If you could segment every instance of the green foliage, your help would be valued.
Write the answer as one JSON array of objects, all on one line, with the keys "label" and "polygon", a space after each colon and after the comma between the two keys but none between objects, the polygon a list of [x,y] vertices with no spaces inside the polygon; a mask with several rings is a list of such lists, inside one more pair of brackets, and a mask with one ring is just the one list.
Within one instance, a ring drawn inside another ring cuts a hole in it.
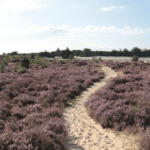
[{"label": "green foliage", "polygon": [[61,61],[60,59],[60,63],[63,64],[66,62],[62,60]]},{"label": "green foliage", "polygon": [[29,58],[23,57],[20,62],[21,66],[22,67],[29,68],[30,60],[28,59]]},{"label": "green foliage", "polygon": [[14,73],[15,72],[19,72],[17,73],[21,72],[23,73],[27,72],[27,68],[25,67],[21,67],[19,64],[19,68],[15,66],[12,72]]},{"label": "green foliage", "polygon": [[54,63],[56,63],[56,60],[53,60]]},{"label": "green foliage", "polygon": [[70,54],[68,59],[71,60],[73,59],[73,55],[71,54]]},{"label": "green foliage", "polygon": [[111,60],[107,61],[110,62],[114,62]]},{"label": "green foliage", "polygon": [[94,59],[93,61],[96,63],[99,63],[99,60]]},{"label": "green foliage", "polygon": [[13,72],[17,72],[18,68],[19,69],[16,65],[13,70]]},{"label": "green foliage", "polygon": [[102,60],[100,57],[99,59],[100,63]]},{"label": "green foliage", "polygon": [[5,64],[1,63],[0,65],[0,69],[1,73],[5,72],[3,71],[6,70]]},{"label": "green foliage", "polygon": [[133,56],[131,61],[136,61],[136,63],[139,59],[139,57],[135,55]]},{"label": "green foliage", "polygon": [[6,54],[3,58],[3,60],[8,61],[9,60],[9,56],[7,55]]},{"label": "green foliage", "polygon": [[37,56],[35,56],[34,64],[35,63],[40,64],[41,62],[38,54]]},{"label": "green foliage", "polygon": [[35,58],[34,54],[32,53],[30,58],[33,59]]},{"label": "green foliage", "polygon": [[5,59],[2,59],[1,64],[4,64],[5,66],[9,64],[8,63]]},{"label": "green foliage", "polygon": [[47,67],[49,63],[46,63],[46,59],[43,64],[41,66],[42,68],[46,68]]}]

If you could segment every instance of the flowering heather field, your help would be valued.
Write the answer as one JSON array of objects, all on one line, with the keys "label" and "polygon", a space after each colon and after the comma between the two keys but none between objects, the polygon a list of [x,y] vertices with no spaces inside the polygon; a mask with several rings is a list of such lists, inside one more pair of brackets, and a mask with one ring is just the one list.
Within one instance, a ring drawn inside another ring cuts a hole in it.
[{"label": "flowering heather field", "polygon": [[150,79],[149,75],[150,71],[150,64],[142,62],[110,62],[95,60],[91,61],[67,60],[59,60],[49,61],[45,59],[31,59],[29,66],[27,69],[19,67],[20,57],[13,59],[9,59],[5,69],[2,69],[0,76],[0,149],[3,150],[43,150],[68,150],[67,144],[68,140],[68,134],[62,118],[63,114],[64,108],[69,107],[68,102],[79,94],[95,82],[105,78],[104,72],[100,69],[101,65],[105,65],[116,71],[119,75],[119,76],[109,81],[106,86],[92,95],[90,100],[85,104],[91,117],[98,121],[104,128],[108,127],[120,131],[122,131],[126,129],[133,134],[140,132],[142,137],[140,142],[141,146],[144,150],[150,150],[150,129],[149,131],[150,123]]}]

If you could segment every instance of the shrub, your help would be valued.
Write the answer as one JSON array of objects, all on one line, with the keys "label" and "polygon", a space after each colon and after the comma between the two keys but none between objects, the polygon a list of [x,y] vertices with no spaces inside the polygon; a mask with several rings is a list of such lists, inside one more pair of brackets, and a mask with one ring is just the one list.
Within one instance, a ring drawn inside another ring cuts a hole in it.
[{"label": "shrub", "polygon": [[0,70],[2,74],[4,71],[5,70],[6,70],[5,64],[2,63],[0,66]]},{"label": "shrub", "polygon": [[95,63],[99,63],[99,61],[95,59],[93,60]]},{"label": "shrub", "polygon": [[18,69],[18,72],[19,74],[27,72],[27,68],[23,67],[21,67],[19,71]]},{"label": "shrub", "polygon": [[136,63],[139,59],[139,57],[135,55],[133,56],[131,61],[136,61]]},{"label": "shrub", "polygon": [[43,68],[47,67],[48,65],[48,63],[46,63],[46,59],[41,66]]},{"label": "shrub", "polygon": [[29,68],[30,60],[28,58],[24,57],[23,57],[20,62],[21,63],[21,67]]},{"label": "shrub", "polygon": [[18,68],[16,65],[13,70],[13,72],[17,72]]},{"label": "shrub", "polygon": [[99,59],[100,63],[102,60],[100,57]]},{"label": "shrub", "polygon": [[31,59],[34,59],[35,57],[33,53],[31,55]]},{"label": "shrub", "polygon": [[60,60],[61,65],[62,64],[64,64],[66,63],[62,60]]},{"label": "shrub", "polygon": [[38,54],[35,58],[34,63],[40,64],[41,62],[39,57]]},{"label": "shrub", "polygon": [[5,66],[9,64],[8,63],[7,60],[3,58],[1,62],[1,64],[4,64]]}]

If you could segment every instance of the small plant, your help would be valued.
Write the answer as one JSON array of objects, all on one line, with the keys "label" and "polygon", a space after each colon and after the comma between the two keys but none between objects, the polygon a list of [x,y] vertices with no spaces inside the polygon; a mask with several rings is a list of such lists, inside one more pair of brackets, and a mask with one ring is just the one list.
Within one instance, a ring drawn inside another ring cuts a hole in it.
[{"label": "small plant", "polygon": [[102,60],[100,57],[99,59],[100,63]]},{"label": "small plant", "polygon": [[135,55],[133,56],[131,61],[136,61],[136,63],[139,59],[139,57]]},{"label": "small plant", "polygon": [[3,58],[1,64],[4,64],[6,67],[8,65],[7,61],[4,59]]},{"label": "small plant", "polygon": [[68,59],[71,60],[73,59],[73,55],[71,54],[70,54]]},{"label": "small plant", "polygon": [[135,67],[135,64],[133,64],[129,66],[134,67]]},{"label": "small plant", "polygon": [[53,60],[54,63],[56,63],[56,60]]},{"label": "small plant", "polygon": [[62,60],[60,60],[61,65],[62,64],[64,64],[66,63]]},{"label": "small plant", "polygon": [[2,74],[4,71],[5,70],[6,70],[5,64],[2,63],[0,66],[0,70]]},{"label": "small plant", "polygon": [[77,67],[74,67],[74,69],[77,69]]},{"label": "small plant", "polygon": [[21,67],[29,68],[30,60],[28,58],[24,57],[23,57],[20,62],[21,63]]},{"label": "small plant", "polygon": [[34,59],[35,57],[33,53],[31,55],[31,59]]},{"label": "small plant", "polygon": [[42,63],[41,67],[44,68],[48,66],[48,63],[46,63],[46,59],[43,64]]},{"label": "small plant", "polygon": [[25,67],[21,67],[20,69],[19,67],[18,73],[23,73],[27,72],[27,68]]},{"label": "small plant", "polygon": [[95,59],[93,60],[95,63],[99,63],[99,61]]},{"label": "small plant", "polygon": [[40,64],[41,62],[38,54],[35,58],[34,63]]},{"label": "small plant", "polygon": [[13,72],[17,72],[18,68],[16,65],[13,70]]},{"label": "small plant", "polygon": [[110,62],[114,62],[111,60],[107,61]]}]

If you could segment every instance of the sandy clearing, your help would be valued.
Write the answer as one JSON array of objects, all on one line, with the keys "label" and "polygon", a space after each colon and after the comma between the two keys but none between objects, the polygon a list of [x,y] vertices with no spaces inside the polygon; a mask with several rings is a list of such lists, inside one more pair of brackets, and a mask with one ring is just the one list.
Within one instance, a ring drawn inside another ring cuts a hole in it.
[{"label": "sandy clearing", "polygon": [[64,122],[68,132],[70,140],[67,144],[69,148],[69,150],[117,150],[115,149],[122,150],[137,150],[139,149],[139,145],[140,144],[135,141],[141,136],[137,135],[138,136],[128,134],[126,130],[121,132],[117,132],[112,129],[103,129],[101,125],[99,124],[89,116],[88,111],[83,105],[90,98],[91,94],[95,92],[102,87],[106,85],[110,78],[113,78],[117,76],[117,73],[112,70],[112,69],[107,67],[103,65],[101,68],[106,74],[105,79],[102,80],[97,82],[93,85],[91,86],[79,96],[76,99],[74,104],[70,103],[73,106],[65,108],[63,116]]}]

